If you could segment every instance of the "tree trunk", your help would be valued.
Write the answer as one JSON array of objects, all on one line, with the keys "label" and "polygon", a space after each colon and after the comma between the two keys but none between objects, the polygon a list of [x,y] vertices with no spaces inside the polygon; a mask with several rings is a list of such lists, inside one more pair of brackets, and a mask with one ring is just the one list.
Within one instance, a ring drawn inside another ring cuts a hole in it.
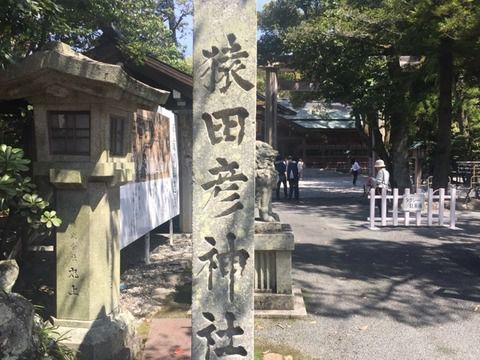
[{"label": "tree trunk", "polygon": [[[355,113],[354,115],[356,127],[360,135],[365,142],[368,146],[370,152],[373,150],[380,158],[387,162],[389,162],[390,157],[386,149],[385,143],[381,132],[378,125],[378,118],[377,111],[373,110],[367,114],[363,114]],[[374,145],[372,148],[372,143]]]},{"label": "tree trunk", "polygon": [[386,109],[387,115],[390,121],[390,135],[392,167],[391,182],[392,187],[397,187],[402,190],[411,186],[409,175],[409,154],[408,131],[408,125],[409,119],[407,110],[408,106],[406,98],[407,88],[409,82],[405,74],[400,67],[397,56],[392,56],[388,64],[389,74],[392,81],[392,87],[390,98]]},{"label": "tree trunk", "polygon": [[167,12],[168,14],[168,26],[171,32],[171,37],[175,44],[178,46],[177,32],[177,22],[175,12],[175,1],[171,0],[169,0],[168,3],[169,11]]},{"label": "tree trunk", "polygon": [[408,122],[405,114],[401,114],[397,112],[391,115],[391,140],[392,148],[391,152],[392,162],[392,176],[391,183],[392,187],[397,187],[400,189],[410,188],[409,167],[408,168],[409,160],[409,153],[407,127]]},{"label": "tree trunk", "polygon": [[371,128],[371,135],[373,138],[374,150],[378,157],[383,160],[387,163],[390,163],[390,157],[387,151],[383,136],[379,128],[378,123],[378,115],[377,111],[372,111],[366,115],[368,123]]},{"label": "tree trunk", "polygon": [[438,137],[436,151],[436,157],[435,166],[433,172],[433,188],[446,188],[448,184],[448,177],[450,172],[451,154],[451,135],[452,113],[452,96],[453,74],[453,63],[452,40],[446,38],[441,39],[439,51],[439,96],[438,119]]}]

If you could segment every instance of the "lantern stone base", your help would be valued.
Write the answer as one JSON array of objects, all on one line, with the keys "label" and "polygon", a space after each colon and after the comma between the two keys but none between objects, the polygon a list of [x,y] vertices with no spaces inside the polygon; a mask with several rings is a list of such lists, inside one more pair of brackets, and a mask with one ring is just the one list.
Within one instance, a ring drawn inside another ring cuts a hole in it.
[{"label": "lantern stone base", "polygon": [[140,348],[140,342],[136,335],[133,316],[127,312],[123,312],[111,317],[107,317],[101,320],[89,321],[66,320],[62,319],[54,319],[54,325],[58,327],[57,332],[65,337],[62,343],[74,351],[78,360],[129,360],[137,358]]}]

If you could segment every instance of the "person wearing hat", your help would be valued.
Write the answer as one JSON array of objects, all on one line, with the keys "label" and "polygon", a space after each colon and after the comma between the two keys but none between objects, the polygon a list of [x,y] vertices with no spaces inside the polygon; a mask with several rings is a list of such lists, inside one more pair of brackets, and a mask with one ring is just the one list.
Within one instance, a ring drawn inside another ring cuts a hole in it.
[{"label": "person wearing hat", "polygon": [[390,175],[388,171],[389,170],[386,170],[385,164],[383,160],[380,159],[376,161],[374,166],[377,171],[376,179],[372,179],[374,184],[377,190],[378,188],[380,193],[383,187],[384,188],[388,189],[389,187],[389,181]]},{"label": "person wearing hat", "polygon": [[[383,160],[380,159],[376,161],[374,166],[377,172],[376,177],[374,178],[369,178],[369,183],[375,187],[375,195],[382,195],[382,189],[384,188],[388,190],[389,186],[389,181],[390,175],[388,171],[385,167],[385,164]],[[381,210],[381,199],[375,199],[375,207]]]}]

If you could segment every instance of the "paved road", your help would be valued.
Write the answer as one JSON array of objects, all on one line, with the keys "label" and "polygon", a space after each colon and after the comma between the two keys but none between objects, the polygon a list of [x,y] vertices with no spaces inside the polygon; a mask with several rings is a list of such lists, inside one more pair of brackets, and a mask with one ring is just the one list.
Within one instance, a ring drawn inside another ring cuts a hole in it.
[{"label": "paved road", "polygon": [[459,212],[457,225],[463,229],[455,231],[444,228],[387,228],[380,231],[370,231],[365,227],[368,210],[368,201],[362,198],[363,189],[351,188],[351,176],[310,169],[301,185],[301,202],[295,203],[282,201],[274,203],[274,208],[280,215],[282,221],[292,225],[296,239],[296,249],[294,253],[294,282],[303,289],[309,318],[290,322],[284,321],[262,320],[256,330],[256,336],[266,337],[301,350],[315,359],[409,359],[480,359],[480,213]]}]

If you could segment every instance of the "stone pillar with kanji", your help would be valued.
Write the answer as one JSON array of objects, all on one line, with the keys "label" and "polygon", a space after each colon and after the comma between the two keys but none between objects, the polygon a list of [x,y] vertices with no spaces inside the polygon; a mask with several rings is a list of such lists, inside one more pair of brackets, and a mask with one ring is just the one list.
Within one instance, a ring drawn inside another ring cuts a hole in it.
[{"label": "stone pillar with kanji", "polygon": [[254,195],[256,83],[256,17],[255,0],[195,0],[194,5],[194,95],[193,118],[193,286],[192,313],[192,359],[217,359],[232,356],[239,359],[253,359],[253,300],[254,278]]}]

